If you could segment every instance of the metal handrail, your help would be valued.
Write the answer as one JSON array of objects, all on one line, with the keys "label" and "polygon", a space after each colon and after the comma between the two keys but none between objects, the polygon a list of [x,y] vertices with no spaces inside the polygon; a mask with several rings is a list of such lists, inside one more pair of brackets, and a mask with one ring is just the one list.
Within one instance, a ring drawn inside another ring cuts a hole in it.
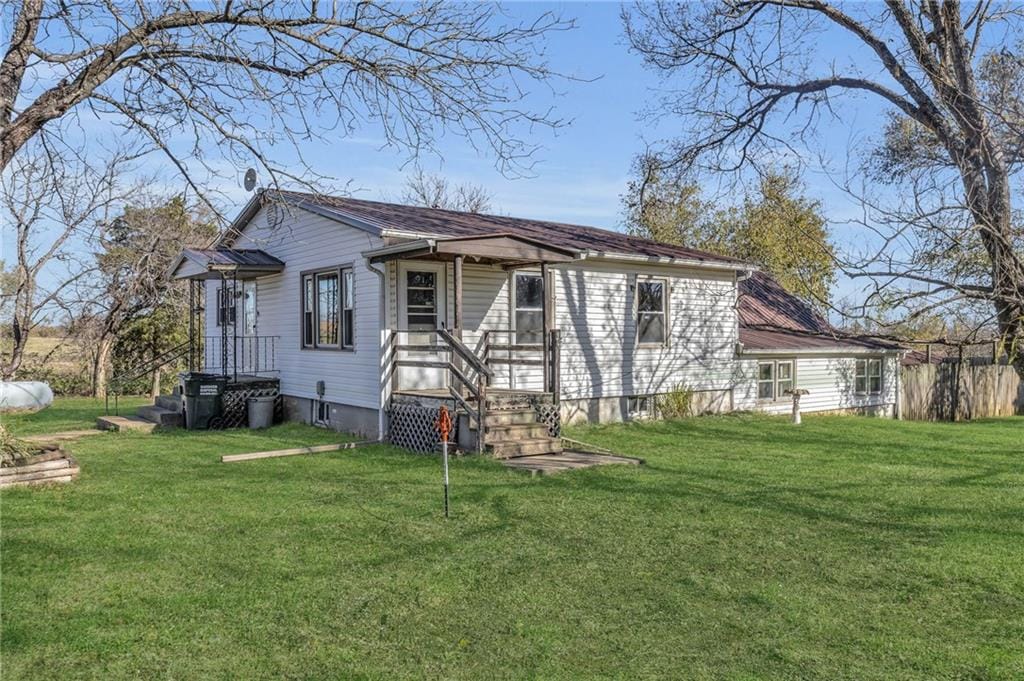
[{"label": "metal handrail", "polygon": [[190,342],[186,341],[129,370],[126,375],[122,374],[109,380],[105,397],[105,413],[110,414],[109,400],[112,392],[114,397],[114,411],[115,415],[119,414],[119,403],[118,398],[121,390],[125,384],[138,379],[170,363],[188,355],[190,347]]}]

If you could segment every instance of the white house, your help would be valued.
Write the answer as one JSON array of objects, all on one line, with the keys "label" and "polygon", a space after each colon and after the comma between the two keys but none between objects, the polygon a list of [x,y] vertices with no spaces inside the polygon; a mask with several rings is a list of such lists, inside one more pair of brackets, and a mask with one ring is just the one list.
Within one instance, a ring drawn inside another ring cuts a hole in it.
[{"label": "white house", "polygon": [[[650,415],[658,395],[676,389],[691,390],[700,411],[759,410],[783,413],[792,404],[787,389],[806,388],[805,411],[860,410],[892,415],[898,388],[898,349],[877,342],[838,340],[826,323],[755,268],[735,259],[584,226],[464,213],[286,191],[263,191],[252,197],[228,231],[211,249],[185,249],[172,275],[205,283],[205,366],[236,376],[270,375],[277,379],[287,416],[373,437],[426,437],[414,411],[446,401],[463,416],[460,437],[508,456],[555,447],[562,422],[630,419]],[[474,438],[483,423],[486,437]]]}]

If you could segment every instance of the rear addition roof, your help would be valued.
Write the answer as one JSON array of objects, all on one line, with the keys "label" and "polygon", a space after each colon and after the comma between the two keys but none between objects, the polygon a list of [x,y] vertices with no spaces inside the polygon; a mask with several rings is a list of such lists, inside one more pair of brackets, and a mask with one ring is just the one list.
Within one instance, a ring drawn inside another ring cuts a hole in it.
[{"label": "rear addition roof", "polygon": [[767,273],[756,272],[740,283],[738,304],[739,324],[739,338],[745,351],[842,352],[888,351],[900,349],[896,345],[867,337],[852,337],[841,334],[820,314],[800,299],[789,292]]}]

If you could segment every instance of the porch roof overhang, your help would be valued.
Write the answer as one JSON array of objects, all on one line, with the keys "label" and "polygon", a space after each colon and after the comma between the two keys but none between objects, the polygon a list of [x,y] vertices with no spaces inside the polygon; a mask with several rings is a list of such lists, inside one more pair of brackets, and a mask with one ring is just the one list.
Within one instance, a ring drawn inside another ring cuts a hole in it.
[{"label": "porch roof overhang", "polygon": [[423,238],[406,241],[361,253],[371,263],[376,263],[404,259],[451,261],[460,255],[469,261],[485,264],[500,264],[509,267],[523,266],[541,263],[563,263],[578,260],[582,256],[578,251],[554,246],[524,237],[510,234],[495,234],[467,237],[437,238]]},{"label": "porch roof overhang", "polygon": [[169,271],[170,278],[199,280],[218,279],[229,276],[236,279],[249,279],[280,272],[284,269],[286,263],[260,249],[229,249],[225,248],[207,249],[185,248],[172,265]]}]

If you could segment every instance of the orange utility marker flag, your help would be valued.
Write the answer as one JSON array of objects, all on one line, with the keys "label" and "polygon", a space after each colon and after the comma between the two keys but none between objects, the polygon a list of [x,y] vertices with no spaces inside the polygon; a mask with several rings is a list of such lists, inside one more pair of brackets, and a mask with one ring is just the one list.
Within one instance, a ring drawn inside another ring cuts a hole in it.
[{"label": "orange utility marker flag", "polygon": [[444,493],[444,510],[445,518],[448,519],[449,515],[449,484],[448,461],[448,444],[449,436],[452,430],[452,421],[447,406],[443,405],[439,409],[438,418],[435,424],[435,428],[439,433],[442,441],[443,451]]}]

